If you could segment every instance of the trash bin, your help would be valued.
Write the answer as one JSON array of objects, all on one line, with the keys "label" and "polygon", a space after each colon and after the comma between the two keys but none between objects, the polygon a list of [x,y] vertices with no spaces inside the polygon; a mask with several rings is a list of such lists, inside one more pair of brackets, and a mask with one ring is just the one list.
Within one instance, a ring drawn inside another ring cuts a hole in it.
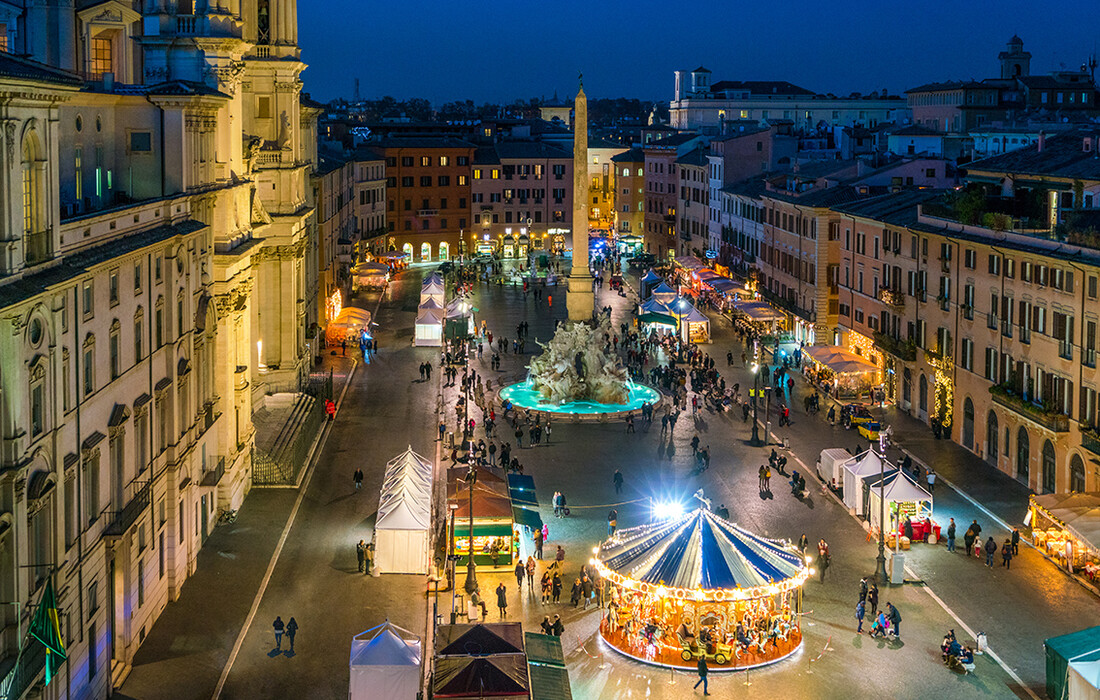
[{"label": "trash bin", "polygon": [[895,552],[892,550],[888,550],[887,555],[887,566],[890,573],[890,584],[900,584],[904,583],[905,572],[904,569],[906,555],[902,552]]},{"label": "trash bin", "polygon": [[446,438],[444,446],[449,449],[453,449],[455,445],[455,436],[453,431],[448,431],[446,434]]}]

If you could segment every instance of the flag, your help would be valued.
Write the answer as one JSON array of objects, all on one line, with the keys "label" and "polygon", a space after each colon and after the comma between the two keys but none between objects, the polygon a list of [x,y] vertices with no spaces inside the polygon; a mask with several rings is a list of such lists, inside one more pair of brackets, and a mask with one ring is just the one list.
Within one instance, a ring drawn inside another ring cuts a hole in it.
[{"label": "flag", "polygon": [[28,632],[29,636],[42,644],[46,649],[45,679],[47,686],[62,664],[67,658],[63,641],[60,630],[59,619],[55,595],[51,581],[47,581],[39,606],[32,621]]}]

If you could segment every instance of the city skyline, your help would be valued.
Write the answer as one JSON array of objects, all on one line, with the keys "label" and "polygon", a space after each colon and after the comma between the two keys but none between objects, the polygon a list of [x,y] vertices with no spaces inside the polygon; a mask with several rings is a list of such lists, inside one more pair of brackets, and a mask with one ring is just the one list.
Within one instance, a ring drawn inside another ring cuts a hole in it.
[{"label": "city skyline", "polygon": [[[987,17],[986,7],[957,6],[912,16],[874,11],[867,3],[849,2],[822,19],[807,5],[790,20],[774,6],[743,7],[728,21],[699,22],[694,14],[638,16],[637,5],[619,0],[594,7],[571,1],[555,6],[555,14],[516,13],[502,3],[491,3],[478,14],[421,0],[372,8],[369,20],[376,27],[408,26],[413,18],[430,17],[431,21],[408,32],[371,32],[372,49],[364,52],[352,33],[362,31],[362,22],[330,23],[333,13],[354,17],[354,6],[343,0],[320,14],[308,3],[301,4],[301,43],[311,60],[304,77],[307,89],[317,99],[351,98],[358,77],[362,97],[427,98],[435,106],[449,101],[502,102],[539,97],[571,98],[576,88],[576,72],[584,71],[586,90],[592,98],[625,96],[664,102],[672,97],[673,70],[707,66],[718,80],[786,80],[816,92],[842,94],[888,90],[892,95],[930,81],[991,77],[997,73],[996,56],[1011,35],[1018,34],[1033,55],[1033,73],[1077,68],[1098,50],[1084,23],[1066,23],[1066,16],[1087,16],[1089,6],[1082,2],[1059,3],[1058,12],[1035,13],[1027,3],[1016,0],[998,6],[998,17]],[[534,50],[523,34],[530,23],[537,23],[541,35],[555,39],[547,49]],[[564,47],[590,41],[577,58],[564,59]],[[781,44],[773,31],[758,31],[786,22]],[[589,38],[592,27],[607,27],[602,38]],[[855,29],[861,33],[859,40],[842,37]],[[582,24],[570,20],[577,15],[589,18]],[[697,32],[691,41],[682,40],[690,32]],[[492,44],[477,38],[493,36]],[[863,13],[867,21],[852,22]],[[516,36],[514,43],[500,38]]]}]

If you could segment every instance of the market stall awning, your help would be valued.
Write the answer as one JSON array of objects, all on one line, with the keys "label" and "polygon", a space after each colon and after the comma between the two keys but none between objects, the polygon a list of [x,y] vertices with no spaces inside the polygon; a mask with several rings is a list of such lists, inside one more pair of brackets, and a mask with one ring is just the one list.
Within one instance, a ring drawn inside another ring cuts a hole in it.
[{"label": "market stall awning", "polygon": [[729,278],[720,277],[716,279],[707,280],[707,284],[716,291],[724,294],[735,293],[742,290],[741,286]]},{"label": "market stall awning", "polygon": [[807,346],[802,349],[803,353],[818,363],[838,374],[860,374],[880,371],[878,366],[848,349],[837,346]]},{"label": "market stall awning", "polygon": [[1085,543],[1095,552],[1100,552],[1100,493],[1092,492],[1088,493],[1062,493],[1031,496],[1032,502],[1047,512],[1055,520],[1059,522],[1077,538]]},{"label": "market stall awning", "polygon": [[659,324],[671,326],[676,326],[676,319],[672,316],[665,314],[652,312],[650,313],[644,313],[638,317],[638,322],[645,324]]},{"label": "market stall awning", "polygon": [[690,270],[697,270],[706,268],[705,264],[697,258],[693,256],[677,256],[675,259],[675,263],[682,268]]},{"label": "market stall awning", "polygon": [[649,283],[657,283],[661,282],[662,278],[651,269],[641,278],[640,282],[644,284]]},{"label": "market stall awning", "polygon": [[743,314],[748,317],[753,321],[762,322],[781,320],[785,318],[784,313],[771,307],[768,303],[760,301],[743,301],[738,302],[733,305],[734,310]]},{"label": "market stall awning", "polygon": [[918,485],[907,473],[895,468],[888,471],[883,475],[871,474],[863,479],[875,496],[880,494],[880,481],[885,484],[881,492],[882,497],[888,502],[932,502],[932,495]]},{"label": "market stall awning", "polygon": [[710,319],[693,305],[689,305],[686,309],[681,312],[680,317],[682,322],[687,323],[709,323]]},{"label": "market stall awning", "polygon": [[668,303],[674,300],[678,295],[675,289],[674,289],[665,282],[661,282],[651,291],[651,298],[662,303]]},{"label": "market stall awning", "polygon": [[785,584],[800,585],[806,575],[805,564],[798,550],[788,542],[761,537],[720,518],[703,507],[679,517],[619,531],[599,547],[596,557],[601,573],[621,585],[641,584],[691,590],[754,589],[758,587]]}]

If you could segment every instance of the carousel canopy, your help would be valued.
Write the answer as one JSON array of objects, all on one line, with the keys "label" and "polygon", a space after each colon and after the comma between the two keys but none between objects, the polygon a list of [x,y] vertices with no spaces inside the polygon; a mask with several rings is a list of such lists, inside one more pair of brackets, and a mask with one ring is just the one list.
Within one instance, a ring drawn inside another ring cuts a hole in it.
[{"label": "carousel canopy", "polygon": [[602,574],[617,584],[632,588],[659,587],[688,590],[695,599],[714,599],[714,592],[740,588],[741,598],[758,597],[771,587],[779,587],[774,592],[800,586],[808,574],[800,553],[790,543],[761,537],[720,518],[703,507],[678,518],[622,530],[603,543],[595,557]]},{"label": "carousel canopy", "polygon": [[802,351],[820,364],[824,365],[837,374],[859,374],[879,371],[878,367],[862,357],[844,348],[837,346],[806,346]]}]

